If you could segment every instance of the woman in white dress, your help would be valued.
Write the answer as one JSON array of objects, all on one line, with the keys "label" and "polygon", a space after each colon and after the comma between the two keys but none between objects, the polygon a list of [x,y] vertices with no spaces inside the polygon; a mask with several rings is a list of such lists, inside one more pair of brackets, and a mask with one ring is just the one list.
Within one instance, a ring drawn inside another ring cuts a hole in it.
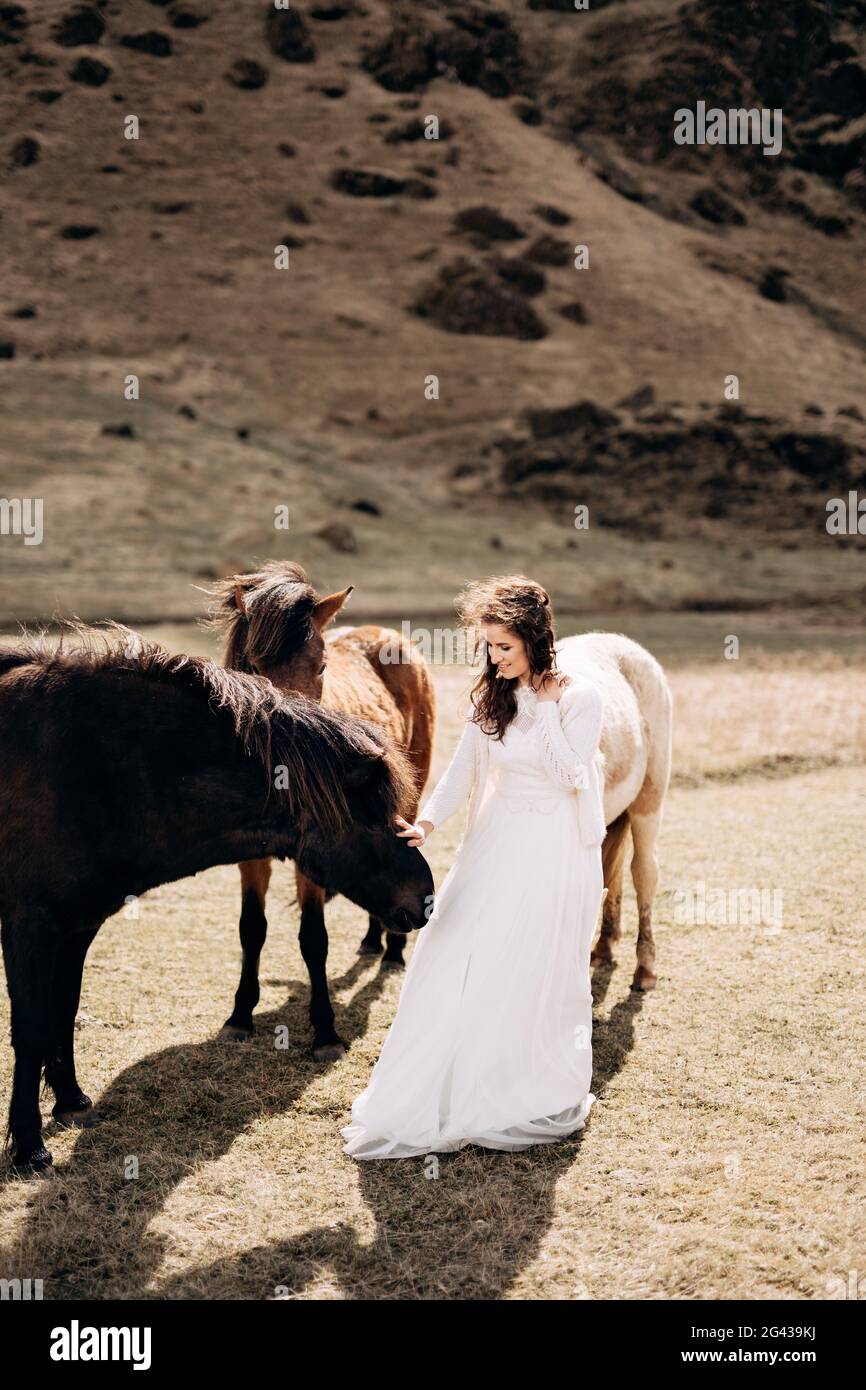
[{"label": "woman in white dress", "polygon": [[467,831],[436,899],[435,909],[415,944],[395,1017],[366,1089],[354,1100],[343,1151],[358,1159],[399,1158],[458,1150],[469,1144],[512,1151],[555,1140],[582,1128],[595,1098],[592,1091],[590,951],[603,891],[601,843],[605,835],[599,745],[603,706],[600,691],[586,679],[568,680],[556,671],[551,603],[542,587],[518,575],[470,585],[457,602],[463,625],[479,627],[486,646],[486,668],[472,689],[472,707],[453,758],[413,826],[401,819],[399,834],[419,846],[470,798]]}]

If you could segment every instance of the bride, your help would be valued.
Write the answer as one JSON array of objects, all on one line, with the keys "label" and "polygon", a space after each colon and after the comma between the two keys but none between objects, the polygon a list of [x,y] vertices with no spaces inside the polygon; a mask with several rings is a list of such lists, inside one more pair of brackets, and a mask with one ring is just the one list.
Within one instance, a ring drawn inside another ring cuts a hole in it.
[{"label": "bride", "polygon": [[581,1130],[595,1098],[592,1092],[590,951],[603,891],[601,843],[605,836],[599,745],[603,704],[598,689],[583,677],[570,680],[557,672],[551,606],[545,589],[522,576],[491,579],[467,586],[457,601],[462,624],[480,628],[486,648],[486,667],[471,690],[471,709],[452,760],[414,824],[401,819],[398,835],[419,846],[470,798],[467,831],[436,899],[435,909],[416,943],[394,1019],[366,1089],[354,1100],[343,1151],[358,1159],[399,1158],[458,1150],[469,1144],[514,1151]]}]

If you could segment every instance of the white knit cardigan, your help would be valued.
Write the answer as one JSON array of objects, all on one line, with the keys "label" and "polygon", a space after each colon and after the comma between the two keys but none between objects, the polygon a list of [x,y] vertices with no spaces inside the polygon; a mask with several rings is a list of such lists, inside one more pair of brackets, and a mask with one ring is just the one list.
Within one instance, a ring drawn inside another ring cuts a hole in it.
[{"label": "white knit cardigan", "polygon": [[[603,700],[598,688],[584,677],[573,677],[557,701],[539,701],[536,706],[536,731],[544,767],[555,786],[577,796],[580,841],[585,846],[599,845],[603,840],[606,832],[603,802],[603,781],[604,759],[599,749],[603,712]],[[490,737],[484,734],[479,725],[468,718],[451,761],[418,815],[418,819],[439,827],[470,797],[466,834],[470,832],[484,798],[489,766]]]}]

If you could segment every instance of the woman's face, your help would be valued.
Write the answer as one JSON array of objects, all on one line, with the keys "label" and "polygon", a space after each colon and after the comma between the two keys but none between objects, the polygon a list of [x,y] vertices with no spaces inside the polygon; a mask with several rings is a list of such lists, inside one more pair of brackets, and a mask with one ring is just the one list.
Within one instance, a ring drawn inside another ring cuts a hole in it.
[{"label": "woman's face", "polygon": [[528,676],[530,668],[525,646],[521,638],[504,626],[489,624],[481,628],[483,638],[487,645],[488,659],[497,669],[497,674],[504,679],[520,679]]}]

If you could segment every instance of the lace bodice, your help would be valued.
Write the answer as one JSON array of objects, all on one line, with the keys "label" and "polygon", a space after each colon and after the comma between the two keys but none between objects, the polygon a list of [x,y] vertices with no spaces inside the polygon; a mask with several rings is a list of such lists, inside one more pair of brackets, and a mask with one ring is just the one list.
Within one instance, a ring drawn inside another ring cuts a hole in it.
[{"label": "lace bodice", "polygon": [[587,767],[598,753],[603,705],[600,694],[593,686],[567,687],[558,701],[541,701],[529,686],[517,689],[517,711],[501,741],[483,733],[479,726],[468,719],[450,764],[417,817],[436,826],[443,824],[478,786],[488,770],[493,774],[497,789],[512,794],[536,796],[583,791],[590,787],[598,798],[598,785]]}]

